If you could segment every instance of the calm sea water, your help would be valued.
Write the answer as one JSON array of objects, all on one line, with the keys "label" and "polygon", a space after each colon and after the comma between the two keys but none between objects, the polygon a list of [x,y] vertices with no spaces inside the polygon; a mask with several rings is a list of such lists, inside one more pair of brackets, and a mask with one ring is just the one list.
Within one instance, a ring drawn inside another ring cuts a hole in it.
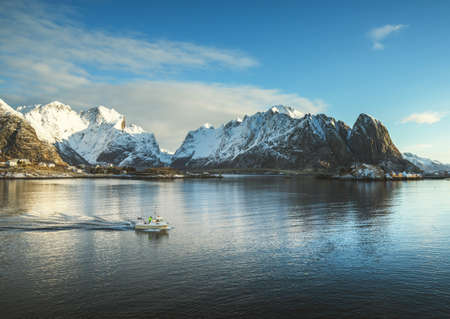
[{"label": "calm sea water", "polygon": [[[446,180],[384,183],[361,183],[267,176],[238,176],[215,180],[197,180],[152,182],[121,180],[81,180],[0,181],[0,306],[2,318],[41,317],[157,317],[161,318],[202,317],[246,317],[365,318],[371,317],[384,318],[417,317],[441,318],[450,316],[450,182]],[[151,215],[155,209],[176,228],[167,233],[145,233],[132,230],[132,223],[138,215]]]}]

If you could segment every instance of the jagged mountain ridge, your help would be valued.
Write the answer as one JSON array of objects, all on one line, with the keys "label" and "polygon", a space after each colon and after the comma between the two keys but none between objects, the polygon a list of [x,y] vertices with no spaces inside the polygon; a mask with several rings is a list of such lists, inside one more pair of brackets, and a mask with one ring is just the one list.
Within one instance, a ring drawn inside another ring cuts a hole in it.
[{"label": "jagged mountain ridge", "polygon": [[266,111],[229,122],[216,129],[208,124],[188,133],[183,143],[173,156],[161,150],[153,134],[147,132],[135,125],[125,125],[124,116],[114,110],[101,106],[78,113],[65,104],[56,101],[45,105],[37,105],[30,107],[18,107],[17,111],[1,102],[0,107],[4,114],[13,115],[26,120],[34,128],[39,139],[55,145],[63,160],[73,164],[105,162],[123,166],[136,166],[140,167],[171,165],[178,168],[322,168],[345,166],[358,162],[381,165],[385,168],[406,169],[418,169],[405,160],[392,141],[387,130],[381,122],[365,114],[360,114],[352,129],[343,122],[322,114],[304,114],[292,108],[280,105],[273,107]]},{"label": "jagged mountain ridge", "polygon": [[92,164],[103,162],[110,163],[120,166],[165,166],[169,164],[167,155],[161,151],[153,134],[145,131],[137,125],[126,125],[124,116],[116,111],[103,106],[99,106],[79,113],[75,111],[68,105],[56,101],[45,105],[37,105],[30,107],[18,107],[17,111],[21,112],[24,118],[34,127],[39,138],[55,145],[63,158],[71,164],[87,163]]},{"label": "jagged mountain ridge", "polygon": [[405,152],[404,154],[403,152],[403,157],[418,167],[426,173],[432,173],[442,171],[446,171],[450,172],[450,164],[446,164],[439,162],[441,161],[434,160],[428,159],[430,158],[421,157],[415,154],[409,152]]},{"label": "jagged mountain ridge", "polygon": [[51,162],[60,165],[66,165],[59,155],[54,146],[39,139],[33,127],[28,122],[24,120],[22,115],[14,110],[0,98],[0,156],[3,160],[15,158],[24,158],[36,163],[41,162]]},{"label": "jagged mountain ridge", "polygon": [[415,166],[404,159],[391,140],[387,130],[382,123],[365,114],[360,114],[352,129],[343,122],[322,114],[301,116],[289,107],[271,107],[267,112],[259,112],[251,116],[245,116],[243,120],[234,120],[216,129],[210,126],[204,126],[194,131],[189,132],[180,148],[174,153],[172,165],[179,168],[295,168],[299,169],[308,168],[333,168],[350,165],[355,162],[363,162],[382,166],[386,169],[399,169],[418,170]]}]

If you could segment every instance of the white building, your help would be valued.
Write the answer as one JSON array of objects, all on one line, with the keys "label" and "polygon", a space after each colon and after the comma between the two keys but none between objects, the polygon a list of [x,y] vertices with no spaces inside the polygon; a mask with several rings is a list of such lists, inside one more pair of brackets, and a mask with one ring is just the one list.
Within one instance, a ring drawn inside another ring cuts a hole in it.
[{"label": "white building", "polygon": [[5,163],[10,167],[14,167],[18,165],[18,159],[10,159],[12,160],[9,160]]}]

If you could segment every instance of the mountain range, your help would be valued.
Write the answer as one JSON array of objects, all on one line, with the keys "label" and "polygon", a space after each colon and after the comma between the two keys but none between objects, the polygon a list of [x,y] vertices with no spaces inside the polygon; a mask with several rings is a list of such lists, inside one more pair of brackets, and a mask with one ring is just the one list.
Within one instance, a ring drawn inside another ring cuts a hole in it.
[{"label": "mountain range", "polygon": [[426,158],[407,152],[405,152],[404,154],[403,152],[403,157],[418,167],[422,170],[427,173],[433,173],[437,172],[444,171],[450,172],[450,164],[445,164],[435,160],[433,160]]},{"label": "mountain range", "polygon": [[366,114],[361,114],[351,129],[345,123],[323,114],[312,115],[308,114],[304,115],[290,107],[282,106],[275,106],[264,112],[259,112],[251,116],[246,116],[241,120],[231,121],[217,128],[207,125],[189,133],[180,147],[175,153],[172,160],[172,166],[182,168],[213,168],[217,167],[224,168],[230,167],[237,168],[281,168],[304,169],[308,168],[317,169],[342,167],[361,162],[379,165],[387,170],[415,170],[416,167],[404,159],[393,143],[385,126],[379,121]]},{"label": "mountain range", "polygon": [[[153,134],[134,124],[127,124],[125,116],[110,108],[99,106],[78,113],[68,105],[56,101],[45,105],[21,106],[14,109],[0,99],[0,145],[3,157],[24,157],[49,160],[59,163],[65,162],[72,165],[83,164],[109,163],[120,166],[147,167],[170,166],[185,169],[218,168],[279,168],[302,169],[335,169],[349,166],[356,163],[365,163],[377,165],[386,170],[402,170],[417,171],[420,163],[407,154],[402,155],[392,141],[386,128],[381,122],[366,114],[361,114],[351,128],[343,122],[322,114],[304,114],[290,107],[279,105],[262,112],[226,123],[217,128],[206,124],[196,130],[190,131],[181,145],[173,155],[161,150]],[[27,139],[13,139],[20,126],[22,134],[26,131]],[[17,150],[30,150],[21,153]]]}]

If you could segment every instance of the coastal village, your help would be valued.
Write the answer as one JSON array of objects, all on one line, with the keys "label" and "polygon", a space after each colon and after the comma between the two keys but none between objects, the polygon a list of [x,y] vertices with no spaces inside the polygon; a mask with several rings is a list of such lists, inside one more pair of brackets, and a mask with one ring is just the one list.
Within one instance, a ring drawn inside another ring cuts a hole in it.
[{"label": "coastal village", "polygon": [[333,175],[332,177],[336,179],[365,180],[380,180],[384,181],[405,180],[420,180],[425,178],[425,174],[421,173],[406,172],[386,171],[381,168],[377,166],[363,163],[358,165],[353,165],[349,171],[342,170],[340,175]]},{"label": "coastal village", "polygon": [[[25,158],[14,158],[0,162],[0,179],[31,179],[54,178],[103,178],[107,177],[124,178],[176,178],[195,177],[199,178],[212,177],[216,178],[223,176],[204,170],[201,173],[185,171],[181,171],[170,167],[150,168],[137,170],[133,167],[122,167],[116,166],[110,163],[101,163],[93,165],[80,164],[78,165],[63,165],[52,162],[33,162],[29,159]],[[431,173],[417,173],[407,172],[385,171],[378,166],[369,164],[353,164],[349,169],[341,169],[339,174],[309,174],[321,178],[344,180],[379,181],[416,180],[429,179],[441,179],[450,177],[450,171],[439,171]],[[298,175],[301,171],[289,170],[291,171],[280,170],[279,175]],[[277,170],[269,170],[273,173]],[[240,172],[234,172],[236,175]]]},{"label": "coastal village", "polygon": [[221,178],[222,174],[213,174],[205,171],[199,173],[195,172],[183,171],[168,167],[148,168],[137,170],[133,167],[122,167],[116,166],[110,163],[101,163],[93,165],[80,164],[76,166],[72,165],[58,165],[53,162],[33,162],[28,159],[19,159],[15,158],[0,162],[0,179],[36,179],[59,178],[113,178],[136,179],[168,179],[191,178]]},{"label": "coastal village", "polygon": [[11,178],[56,177],[81,177],[86,176],[86,177],[97,174],[119,174],[128,174],[130,169],[114,167],[114,165],[110,164],[98,165],[90,166],[83,164],[77,166],[67,165],[58,165],[53,162],[33,162],[25,158],[18,159],[17,157],[6,161],[0,162],[0,178]]}]

